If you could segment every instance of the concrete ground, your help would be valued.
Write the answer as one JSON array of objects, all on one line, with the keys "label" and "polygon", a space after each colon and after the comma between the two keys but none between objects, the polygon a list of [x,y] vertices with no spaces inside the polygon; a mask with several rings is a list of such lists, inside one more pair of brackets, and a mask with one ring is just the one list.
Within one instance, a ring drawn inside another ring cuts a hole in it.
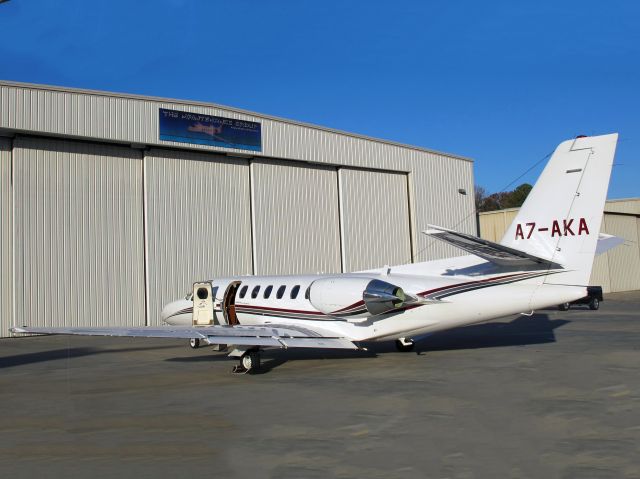
[{"label": "concrete ground", "polygon": [[232,376],[229,372],[234,362],[207,348],[192,351],[184,341],[74,337],[40,337],[0,340],[0,477],[127,477],[420,478],[640,478],[640,292],[609,294],[598,312],[579,307],[568,312],[544,311],[531,317],[515,317],[435,335],[420,345],[421,353],[396,353],[389,344],[378,347],[375,353],[275,351],[265,354],[263,374]]}]

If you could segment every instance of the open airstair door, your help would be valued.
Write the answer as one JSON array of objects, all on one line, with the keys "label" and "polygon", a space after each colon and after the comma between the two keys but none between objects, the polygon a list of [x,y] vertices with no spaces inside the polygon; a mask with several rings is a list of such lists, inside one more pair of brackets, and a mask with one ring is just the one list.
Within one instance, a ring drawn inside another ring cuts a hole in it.
[{"label": "open airstair door", "polygon": [[198,282],[193,284],[193,307],[192,326],[206,326],[214,324],[214,299],[210,282]]},{"label": "open airstair door", "polygon": [[235,281],[230,283],[225,292],[223,297],[222,304],[222,310],[223,314],[224,322],[229,325],[235,325],[239,324],[236,312],[235,301],[236,295],[240,285],[242,281]]}]

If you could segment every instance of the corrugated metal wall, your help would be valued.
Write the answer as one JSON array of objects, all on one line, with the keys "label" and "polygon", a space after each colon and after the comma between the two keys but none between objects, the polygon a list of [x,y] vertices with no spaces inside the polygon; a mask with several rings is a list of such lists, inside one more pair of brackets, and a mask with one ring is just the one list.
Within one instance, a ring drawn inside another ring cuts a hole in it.
[{"label": "corrugated metal wall", "polygon": [[[606,202],[604,218],[602,223],[601,232],[614,235],[625,239],[626,243],[598,256],[594,260],[590,284],[602,286],[604,293],[640,289],[640,217],[640,199],[628,199],[626,200],[610,200]],[[479,218],[481,237],[491,241],[500,241],[504,233],[518,213],[517,208],[481,213]]]},{"label": "corrugated metal wall", "polygon": [[483,238],[495,242],[500,242],[506,231],[517,215],[519,208],[511,208],[502,210],[480,213],[479,217],[480,235]]},{"label": "corrugated metal wall", "polygon": [[638,238],[638,219],[633,216],[627,216],[615,214],[606,214],[604,219],[605,221],[604,232],[626,239],[626,243],[615,248],[606,253],[608,257],[610,276],[610,281],[611,291],[622,291],[640,289],[640,252]]},{"label": "corrugated metal wall", "polygon": [[[246,154],[253,156],[410,173],[412,203],[415,207],[414,216],[416,223],[414,234],[417,262],[458,253],[452,247],[436,240],[431,240],[419,233],[431,223],[475,234],[475,222],[473,202],[473,164],[465,158],[361,136],[216,105],[146,97],[64,89],[43,86],[0,82],[0,128],[140,144]],[[261,122],[263,147],[260,153],[211,146],[180,143],[158,140],[158,108],[170,108],[191,112]],[[459,187],[468,191],[466,196],[458,194]]]},{"label": "corrugated metal wall", "polygon": [[[263,146],[261,155],[268,157],[326,163],[337,163],[359,167],[371,167],[409,171],[415,167],[408,153],[420,156],[424,159],[429,155],[470,163],[461,157],[343,132],[212,104],[100,92],[96,92],[0,81],[0,127],[26,131],[33,131],[142,144],[172,146],[185,149],[186,144],[158,140],[158,108],[171,108],[191,112],[259,122],[262,126]],[[205,145],[187,145],[193,149],[216,150],[235,152],[239,150]],[[253,151],[244,151],[248,154],[255,155]]]},{"label": "corrugated metal wall", "polygon": [[294,274],[323,272],[328,273],[341,272],[339,230],[337,172],[335,168],[306,166],[276,161],[253,161],[251,166],[253,229],[255,274]]},{"label": "corrugated metal wall", "polygon": [[[421,234],[431,224],[445,227],[475,235],[477,233],[474,200],[473,169],[467,169],[463,162],[456,161],[452,162],[442,155],[428,154],[419,154],[419,152],[410,152],[414,164],[419,166],[412,168],[409,177],[413,196],[411,204],[414,209],[412,214],[416,222],[416,227],[413,233],[415,247],[414,260],[417,262],[462,255],[460,250],[434,238]],[[465,190],[466,194],[460,194],[459,189]]]},{"label": "corrugated metal wall", "polygon": [[[608,253],[597,255],[594,259],[590,280],[590,285],[600,285],[605,293],[611,292],[611,287],[609,263]],[[601,230],[606,230],[606,219],[604,214],[601,223]]]},{"label": "corrugated metal wall", "polygon": [[345,272],[364,270],[389,265],[406,264],[412,261],[407,175],[341,168],[338,173],[340,184],[340,208],[342,233],[343,267]]},{"label": "corrugated metal wall", "polygon": [[45,325],[111,325],[115,324],[144,325],[144,296],[142,162],[140,153],[128,148],[66,141],[19,138],[14,139],[15,249],[16,277],[16,324]]},{"label": "corrugated metal wall", "polygon": [[8,328],[12,326],[13,308],[13,258],[12,249],[13,245],[12,236],[13,223],[11,173],[11,140],[6,138],[0,138],[0,338],[8,333]]},{"label": "corrugated metal wall", "polygon": [[624,199],[610,200],[606,202],[605,212],[610,212],[635,215],[640,215],[640,198],[628,198]]},{"label": "corrugated metal wall", "polygon": [[161,324],[159,313],[165,304],[183,295],[190,290],[193,282],[227,275],[252,274],[249,168],[247,160],[231,159],[218,155],[181,151],[153,149],[145,154],[145,188],[147,211],[148,316],[150,324]]}]

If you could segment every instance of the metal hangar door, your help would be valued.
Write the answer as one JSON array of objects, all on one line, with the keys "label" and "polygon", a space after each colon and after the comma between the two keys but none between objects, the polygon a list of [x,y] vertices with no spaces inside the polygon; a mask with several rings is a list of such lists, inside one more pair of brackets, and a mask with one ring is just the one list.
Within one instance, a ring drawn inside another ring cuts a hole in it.
[{"label": "metal hangar door", "polygon": [[410,216],[408,190],[408,179],[406,174],[389,172],[340,168],[338,172],[339,176],[341,222],[342,232],[343,269],[346,273],[391,265],[405,264],[412,262]]},{"label": "metal hangar door", "polygon": [[341,271],[337,179],[337,172],[335,168],[277,161],[256,161],[251,162],[252,201],[254,256],[254,274],[262,275],[334,273]]},{"label": "metal hangar door", "polygon": [[140,152],[126,147],[100,144],[25,137],[16,137],[13,144],[14,173],[15,263],[16,324],[75,326],[144,325],[144,266],[142,164]]},{"label": "metal hangar door", "polygon": [[192,287],[193,282],[224,276],[252,274],[249,172],[248,161],[212,154],[174,150],[153,149],[145,154],[145,178],[148,281],[148,307],[150,324],[160,324],[160,311],[165,304],[185,295]]},{"label": "metal hangar door", "polygon": [[8,329],[12,326],[13,310],[13,218],[12,181],[11,140],[6,138],[0,138],[0,337],[6,337],[9,333]]}]

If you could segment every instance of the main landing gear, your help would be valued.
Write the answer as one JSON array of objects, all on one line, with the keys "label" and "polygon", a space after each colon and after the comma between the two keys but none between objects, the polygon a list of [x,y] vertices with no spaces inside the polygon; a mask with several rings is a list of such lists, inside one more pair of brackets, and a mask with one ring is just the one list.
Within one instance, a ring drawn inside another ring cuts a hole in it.
[{"label": "main landing gear", "polygon": [[245,351],[239,358],[239,363],[233,367],[232,372],[234,374],[246,374],[253,370],[259,369],[261,364],[260,359],[260,355],[259,348],[255,348]]},{"label": "main landing gear", "polygon": [[199,348],[200,344],[200,339],[196,338],[192,338],[190,339],[189,340],[189,345],[192,349],[196,349]]},{"label": "main landing gear", "polygon": [[415,344],[413,340],[409,338],[400,338],[395,341],[395,343],[396,349],[401,352],[409,352],[413,350],[415,346]]}]

